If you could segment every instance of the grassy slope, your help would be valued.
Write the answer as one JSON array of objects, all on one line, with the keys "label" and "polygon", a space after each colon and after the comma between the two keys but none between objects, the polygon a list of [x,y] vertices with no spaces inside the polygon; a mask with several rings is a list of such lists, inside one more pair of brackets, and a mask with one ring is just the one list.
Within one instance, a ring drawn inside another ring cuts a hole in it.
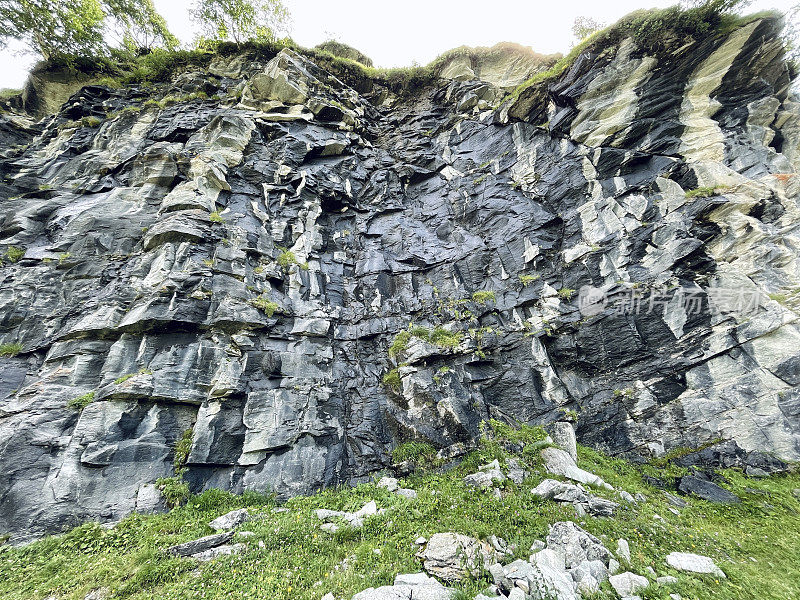
[{"label": "grassy slope", "polygon": [[[791,490],[800,487],[800,475],[793,475],[760,480],[748,479],[736,471],[726,472],[734,490],[745,499],[740,506],[722,507],[696,500],[678,516],[671,514],[661,492],[642,483],[642,473],[666,473],[654,467],[637,467],[581,447],[579,464],[597,473],[619,489],[647,494],[648,502],[613,519],[575,518],[573,507],[535,500],[528,491],[545,476],[538,468],[521,488],[508,487],[502,501],[464,486],[460,479],[483,461],[503,454],[496,444],[487,443],[453,471],[443,474],[430,472],[410,478],[404,484],[419,490],[418,500],[407,500],[370,485],[334,490],[288,501],[289,512],[273,513],[271,499],[255,495],[238,497],[213,490],[192,498],[188,505],[159,516],[132,515],[112,530],[88,523],[62,536],[48,538],[24,548],[0,548],[0,597],[7,599],[43,598],[52,593],[63,599],[80,599],[93,588],[108,586],[116,597],[143,599],[225,598],[318,599],[330,590],[339,599],[347,599],[362,589],[391,583],[396,573],[420,571],[413,543],[417,537],[450,530],[483,538],[494,533],[518,545],[523,558],[533,540],[545,538],[550,522],[576,519],[582,527],[601,537],[613,551],[618,537],[628,538],[632,552],[632,570],[641,573],[648,564],[660,574],[675,574],[680,582],[670,590],[653,585],[642,594],[645,599],[664,598],[676,591],[687,598],[800,600],[800,503]],[[247,539],[247,552],[200,565],[189,559],[168,558],[159,553],[159,548],[212,533],[206,524],[213,518],[239,506],[250,506],[264,518],[242,526],[258,535]],[[362,530],[343,529],[333,535],[320,531],[314,508],[356,509],[372,498],[388,513],[369,519]],[[678,574],[665,566],[664,556],[672,551],[696,552],[714,557],[728,575],[728,580]],[[486,587],[486,579],[475,579],[460,586],[471,595]],[[600,597],[615,597],[606,583]]]}]

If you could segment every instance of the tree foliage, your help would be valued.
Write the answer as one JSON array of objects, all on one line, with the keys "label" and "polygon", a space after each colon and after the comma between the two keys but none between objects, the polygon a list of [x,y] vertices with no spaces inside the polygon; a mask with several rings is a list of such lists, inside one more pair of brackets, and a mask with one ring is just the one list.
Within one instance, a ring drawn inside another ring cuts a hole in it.
[{"label": "tree foliage", "polygon": [[112,32],[111,37],[117,36],[122,46],[140,51],[159,45],[169,48],[177,46],[177,40],[167,29],[165,21],[156,11],[151,0],[0,0],[0,46],[4,46],[11,40],[20,40],[45,59],[61,56],[95,56],[106,53],[108,49],[107,33]]},{"label": "tree foliage", "polygon": [[281,0],[196,0],[192,13],[193,20],[200,26],[201,34],[204,38],[220,41],[232,41],[238,43],[253,39],[274,40],[278,33],[286,30],[289,20],[289,13]]},{"label": "tree foliage", "polygon": [[575,20],[572,27],[572,32],[577,41],[579,42],[595,32],[605,28],[604,24],[590,17],[578,16]]}]

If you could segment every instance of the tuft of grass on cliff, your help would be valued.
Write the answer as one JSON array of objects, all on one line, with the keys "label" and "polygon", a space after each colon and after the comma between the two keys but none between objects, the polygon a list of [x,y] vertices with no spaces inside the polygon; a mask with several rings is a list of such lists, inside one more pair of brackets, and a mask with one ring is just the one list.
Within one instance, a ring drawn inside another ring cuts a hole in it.
[{"label": "tuft of grass on cliff", "polygon": [[[292,498],[284,506],[287,512],[273,512],[276,504],[272,497],[250,493],[240,496],[213,490],[191,498],[187,504],[162,515],[131,515],[111,529],[92,523],[20,548],[0,547],[0,597],[10,600],[42,599],[52,594],[61,600],[80,600],[93,589],[107,587],[111,598],[184,600],[192,598],[225,599],[317,600],[330,591],[337,600],[347,599],[365,588],[391,584],[396,574],[421,571],[414,539],[449,530],[481,538],[495,534],[518,546],[517,556],[527,558],[533,540],[546,538],[549,523],[571,519],[600,538],[613,551],[620,536],[629,540],[632,554],[630,570],[643,574],[649,565],[660,575],[676,575],[678,584],[668,587],[651,586],[641,593],[642,598],[668,600],[670,593],[680,593],[685,599],[788,600],[800,598],[800,500],[792,492],[800,486],[800,474],[751,480],[735,470],[724,471],[730,488],[744,500],[740,506],[718,506],[696,499],[673,515],[663,492],[646,484],[643,475],[668,477],[684,470],[633,464],[580,446],[578,464],[602,477],[619,490],[644,494],[648,500],[614,518],[575,517],[573,506],[535,499],[529,491],[545,477],[533,451],[519,454],[532,473],[522,486],[506,485],[502,499],[463,485],[462,477],[495,457],[503,463],[510,457],[498,436],[536,449],[541,432],[529,428],[521,432],[498,431],[454,469],[444,472],[433,470],[417,472],[402,483],[418,491],[419,497],[411,501],[370,484],[326,490],[312,496]],[[245,553],[205,563],[164,555],[162,548],[213,533],[206,523],[218,516],[238,507],[249,507],[256,518],[240,527],[256,535],[240,540],[248,546]],[[355,510],[371,499],[387,512],[367,519],[362,529],[343,528],[333,535],[321,531],[314,509]],[[727,579],[679,573],[667,567],[663,558],[673,550],[710,555],[727,574]],[[484,574],[456,585],[471,598],[489,584],[489,576]],[[597,598],[616,598],[606,582]],[[613,492],[593,490],[597,494],[618,500]]]}]

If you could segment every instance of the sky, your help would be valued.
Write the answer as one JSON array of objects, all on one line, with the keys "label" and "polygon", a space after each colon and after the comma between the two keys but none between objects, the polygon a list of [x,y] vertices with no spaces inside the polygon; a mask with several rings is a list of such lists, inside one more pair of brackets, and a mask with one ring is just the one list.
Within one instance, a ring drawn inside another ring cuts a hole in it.
[{"label": "sky", "polygon": [[[568,52],[574,41],[571,28],[576,16],[586,16],[608,25],[631,11],[641,8],[663,7],[675,4],[678,0],[649,0],[643,3],[630,0],[492,0],[404,0],[400,2],[373,0],[284,0],[292,16],[290,35],[299,44],[309,47],[333,38],[357,48],[371,58],[378,67],[408,66],[415,62],[424,65],[446,50],[459,46],[490,46],[502,41],[517,42],[541,53]],[[33,55],[19,54],[19,47],[12,47],[0,53],[0,88],[20,88],[35,59]],[[192,42],[194,34],[188,12],[193,0],[154,0],[156,7],[166,19],[172,32],[187,45]],[[747,13],[772,8],[786,11],[800,0],[756,0],[748,6]]]}]

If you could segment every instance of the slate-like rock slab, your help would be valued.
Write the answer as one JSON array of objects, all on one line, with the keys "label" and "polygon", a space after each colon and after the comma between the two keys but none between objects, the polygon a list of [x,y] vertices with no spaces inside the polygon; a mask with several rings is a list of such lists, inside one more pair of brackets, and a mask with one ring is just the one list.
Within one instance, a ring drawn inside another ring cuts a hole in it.
[{"label": "slate-like rock slab", "polygon": [[678,487],[679,491],[688,495],[693,495],[705,500],[717,503],[726,504],[735,504],[741,502],[738,496],[710,481],[694,475],[686,475],[681,478]]},{"label": "slate-like rock slab", "polygon": [[172,546],[167,549],[167,552],[173,555],[187,557],[224,544],[231,540],[233,536],[233,532],[227,532],[203,537],[195,540]]},{"label": "slate-like rock slab", "polygon": [[689,553],[672,552],[666,557],[666,561],[669,566],[681,571],[705,574],[713,574],[723,578],[726,577],[724,573],[715,563],[710,557]]}]

